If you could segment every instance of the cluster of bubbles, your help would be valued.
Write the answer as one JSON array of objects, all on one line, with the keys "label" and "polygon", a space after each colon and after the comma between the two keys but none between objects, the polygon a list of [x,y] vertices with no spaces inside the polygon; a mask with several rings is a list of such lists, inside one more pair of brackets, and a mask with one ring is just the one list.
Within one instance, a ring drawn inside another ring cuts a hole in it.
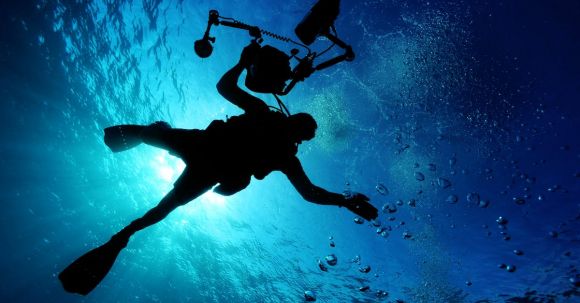
[{"label": "cluster of bubbles", "polygon": [[[395,129],[393,141],[395,156],[405,156],[416,150],[418,137],[425,125],[436,128],[437,135],[430,134],[429,142],[441,142],[484,134],[481,146],[475,146],[471,152],[499,163],[496,145],[501,140],[531,153],[536,150],[531,138],[545,133],[545,128],[520,120],[519,129],[510,131],[506,125],[515,121],[513,99],[505,85],[488,81],[473,69],[479,61],[467,51],[472,45],[468,24],[469,13],[451,8],[443,10],[413,8],[420,13],[405,12],[401,14],[403,29],[385,34],[376,34],[364,29],[365,41],[373,41],[366,51],[368,55],[356,60],[371,68],[360,79],[344,78],[347,83],[365,91],[368,101],[375,105],[383,120]],[[115,10],[102,20],[92,20],[90,11],[77,12],[74,7],[56,10],[54,31],[62,34],[64,40],[69,42],[66,51],[68,55],[62,65],[71,76],[71,83],[79,77],[86,86],[87,94],[73,92],[88,111],[89,105],[95,103],[99,120],[121,120],[129,116],[136,120],[145,121],[164,113],[174,112],[165,99],[177,100],[177,107],[185,107],[188,92],[200,93],[193,87],[189,89],[180,84],[179,75],[186,74],[179,64],[160,63],[160,58],[171,58],[171,62],[183,62],[185,55],[177,53],[171,54],[171,30],[163,31],[149,43],[148,30],[169,26],[151,16],[160,15],[156,5],[147,5],[146,14],[123,20],[131,16]],[[468,175],[469,168],[457,168],[457,155],[453,154],[447,162],[451,170],[446,174],[441,174],[443,163],[429,163],[423,168],[418,164],[413,166],[412,178],[422,186],[430,182],[434,191],[444,194],[443,201],[450,207],[473,207],[483,213],[507,204],[527,210],[535,204],[552,202],[554,195],[569,193],[569,189],[558,183],[538,190],[541,179],[522,168],[516,159],[509,162],[513,171],[511,182],[499,193],[506,195],[516,192],[504,199],[493,199],[488,193],[479,190],[457,191],[453,175]],[[337,88],[345,82],[341,82],[314,95],[305,109],[317,118],[320,132],[317,136],[317,144],[328,151],[339,151],[349,146],[349,136],[361,128],[352,123],[351,113],[343,101],[343,91]],[[383,219],[370,222],[377,235],[388,241],[391,234],[398,232],[397,236],[412,243],[419,235],[413,225],[394,217],[404,211],[425,210],[430,206],[421,198],[422,189],[417,192],[417,196],[392,199],[381,207]],[[512,241],[507,217],[501,216],[496,219],[499,236],[504,241]],[[340,261],[334,253],[316,261],[318,268],[325,273]],[[514,264],[501,259],[497,268],[516,274],[524,265],[522,259]],[[574,266],[566,273],[567,281],[574,288],[579,287],[579,274]],[[533,114],[539,124],[546,122],[542,118],[548,110],[548,106],[541,104],[534,107]],[[548,238],[561,239],[565,233],[565,222],[546,233]],[[391,194],[385,182],[378,182],[375,187],[378,195],[385,198]],[[487,181],[494,181],[498,173],[490,167],[482,170],[480,175]],[[372,272],[371,264],[360,265],[360,258],[355,258],[359,273],[366,274]],[[151,53],[156,61],[151,63],[154,73],[144,73],[149,67],[143,64]],[[130,45],[139,45],[146,50],[147,56],[132,52]],[[521,247],[512,247],[507,251],[518,257],[525,255]],[[306,301],[316,301],[315,293],[307,290],[304,294]],[[383,298],[389,296],[385,290],[375,290],[376,298]],[[559,147],[560,152],[568,152],[573,148],[566,143]],[[370,285],[362,285],[358,291],[367,292],[371,290]],[[532,165],[540,167],[547,163],[543,158]],[[95,29],[103,29],[104,35],[93,35]],[[356,217],[353,223],[364,224],[364,219]],[[40,45],[45,43],[45,34],[38,37]],[[383,1],[362,1],[364,6]],[[580,176],[580,171],[573,172],[576,183]],[[426,146],[433,153],[436,144]],[[465,286],[472,286],[473,282],[467,279]],[[494,233],[484,226],[489,237]],[[184,15],[183,22],[171,22],[176,24],[187,23]],[[563,255],[570,257],[573,252],[568,251]],[[75,14],[87,17],[74,19]],[[336,243],[331,239],[330,246],[335,247]],[[456,133],[449,130],[465,129]],[[505,149],[514,149],[508,144]],[[52,2],[41,2],[43,6]],[[549,120],[546,125],[553,126]],[[157,91],[164,92],[162,97]]]},{"label": "cluster of bubbles", "polygon": [[[426,170],[422,170],[420,164],[414,163],[412,172],[413,180],[419,184],[430,183],[435,193],[443,193],[446,197],[444,201],[448,204],[459,204],[469,208],[480,209],[488,209],[493,205],[487,195],[477,191],[468,191],[463,194],[459,193],[451,178],[440,175],[437,164],[429,163],[425,166]],[[371,227],[376,229],[376,234],[387,239],[391,233],[398,228],[405,227],[400,234],[401,238],[405,240],[415,240],[415,234],[406,228],[413,229],[405,221],[399,220],[395,217],[403,209],[410,211],[415,208],[421,208],[428,209],[428,206],[418,203],[419,197],[423,192],[424,188],[416,192],[418,196],[408,199],[393,199],[383,204],[381,208],[381,217],[368,223]],[[504,195],[520,183],[524,184],[522,194],[516,194],[510,199],[503,199],[505,203],[498,201],[493,208],[501,210],[510,201],[517,207],[527,207],[530,200],[535,197],[538,202],[546,201],[548,193],[560,193],[565,194],[570,192],[561,185],[557,184],[544,188],[544,192],[532,196],[532,187],[538,183],[538,178],[527,173],[520,172],[518,161],[510,161],[515,171],[507,190],[499,192]],[[509,228],[510,220],[505,216],[497,216],[495,220],[500,238],[504,241],[510,242],[513,238]],[[521,262],[526,266],[529,258],[515,258],[509,262],[498,260],[497,268],[511,274],[517,274]],[[573,290],[564,293],[568,295],[577,295],[577,289],[579,285],[579,275],[576,270],[575,266],[571,265],[572,270],[568,275],[568,281]],[[378,181],[374,187],[379,198],[388,200],[393,191],[389,189],[386,182]],[[336,266],[338,259],[335,254],[325,256],[324,261],[318,260],[319,269],[326,272],[329,266]],[[483,179],[494,181],[494,168],[483,168],[480,173]],[[525,251],[518,247],[513,247],[510,252],[513,256],[521,257],[526,255]],[[457,155],[453,154],[449,160],[449,166],[454,171],[457,165]],[[557,238],[561,235],[559,230],[552,230],[547,233],[548,238]],[[362,265],[357,268],[362,273],[369,273],[372,265]],[[353,222],[360,225],[365,223],[365,220],[359,217],[354,217]],[[487,236],[491,236],[494,232],[489,229],[487,224],[483,224],[483,228],[487,230]],[[368,285],[363,285],[358,290],[366,292],[372,288]],[[465,279],[465,286],[470,287],[475,283],[470,279]],[[360,257],[358,256],[352,261],[360,265]],[[449,296],[464,296],[451,291]],[[460,196],[464,197],[466,204],[460,204]],[[564,256],[570,257],[573,252],[567,251]],[[376,295],[379,299],[382,295],[377,290]],[[462,175],[467,175],[467,171],[462,171]],[[433,218],[428,213],[425,218]],[[579,220],[580,216],[574,220]],[[389,294],[385,292],[385,296]]]},{"label": "cluster of bubbles", "polygon": [[[330,272],[329,268],[337,266],[339,262],[339,258],[333,253],[325,255],[322,259],[318,259],[316,263],[320,271],[325,272]],[[369,274],[372,270],[371,265],[361,263],[361,259],[360,255],[357,255],[350,259],[350,263],[355,264],[359,273],[365,274]],[[311,290],[306,290],[304,293],[304,297],[307,302],[311,302],[316,301],[316,297],[315,293]],[[378,299],[389,297],[389,293],[384,290],[378,289],[374,291],[374,296]],[[364,285],[357,288],[360,293],[367,293],[371,292],[371,285]],[[329,239],[329,244],[333,249],[336,245],[334,241],[334,237],[330,235]],[[396,298],[396,302],[404,303],[404,301]],[[375,277],[379,277],[378,273],[375,273]]]}]

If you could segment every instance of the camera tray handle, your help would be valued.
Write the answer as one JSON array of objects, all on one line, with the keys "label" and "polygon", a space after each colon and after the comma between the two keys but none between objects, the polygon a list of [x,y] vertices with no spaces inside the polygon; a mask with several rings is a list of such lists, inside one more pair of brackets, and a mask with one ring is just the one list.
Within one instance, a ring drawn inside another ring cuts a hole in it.
[{"label": "camera tray handle", "polygon": [[345,53],[321,63],[314,67],[311,65],[315,57],[307,56],[303,59],[293,56],[300,61],[294,70],[294,75],[291,81],[280,95],[287,95],[299,81],[303,81],[313,73],[313,72],[322,70],[344,61],[350,62],[354,60],[355,56],[351,46],[345,43],[337,37],[333,35],[327,30],[321,33],[332,42],[345,50]]}]

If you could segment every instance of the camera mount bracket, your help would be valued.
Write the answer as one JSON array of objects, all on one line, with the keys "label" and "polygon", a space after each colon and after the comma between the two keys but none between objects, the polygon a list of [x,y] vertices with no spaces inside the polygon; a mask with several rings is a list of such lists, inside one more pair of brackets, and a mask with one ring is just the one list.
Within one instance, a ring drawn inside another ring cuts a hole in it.
[{"label": "camera mount bracket", "polygon": [[[278,40],[285,42],[293,43],[307,49],[308,53],[303,58],[298,57],[298,49],[292,49],[289,58],[294,58],[299,62],[292,71],[291,82],[277,95],[287,95],[294,87],[299,82],[303,81],[315,72],[328,68],[344,61],[350,62],[354,60],[355,56],[352,47],[337,37],[334,22],[339,13],[339,0],[319,0],[296,28],[295,31],[297,35],[304,44],[259,28],[259,27],[246,24],[233,19],[220,16],[217,10],[209,10],[209,17],[206,30],[202,39],[196,41],[194,45],[195,51],[200,58],[206,58],[210,56],[213,50],[212,43],[215,43],[216,38],[210,36],[211,27],[221,25],[238,29],[247,30],[255,42],[260,43],[263,41],[262,35],[266,35]],[[313,53],[308,46],[315,40],[317,36],[322,36],[329,40],[332,44],[329,48],[319,54]],[[314,60],[335,45],[343,49],[344,53],[314,66]]]}]

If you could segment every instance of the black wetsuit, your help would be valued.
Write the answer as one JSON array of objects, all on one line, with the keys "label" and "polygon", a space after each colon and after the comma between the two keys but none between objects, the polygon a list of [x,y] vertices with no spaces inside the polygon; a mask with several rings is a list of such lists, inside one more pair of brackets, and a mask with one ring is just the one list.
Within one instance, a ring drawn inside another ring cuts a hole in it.
[{"label": "black wetsuit", "polygon": [[227,121],[215,120],[204,130],[196,130],[176,129],[165,127],[152,127],[144,132],[143,137],[146,143],[166,149],[172,154],[182,159],[186,164],[186,168],[175,184],[175,189],[177,193],[187,194],[188,183],[198,182],[201,175],[208,186],[219,185],[213,190],[223,195],[232,195],[247,187],[250,182],[252,174],[256,179],[262,179],[273,171],[279,171],[285,169],[288,163],[294,159],[297,152],[297,145],[289,140],[287,117],[281,113],[272,111],[265,111],[256,113],[248,113],[228,118]]}]

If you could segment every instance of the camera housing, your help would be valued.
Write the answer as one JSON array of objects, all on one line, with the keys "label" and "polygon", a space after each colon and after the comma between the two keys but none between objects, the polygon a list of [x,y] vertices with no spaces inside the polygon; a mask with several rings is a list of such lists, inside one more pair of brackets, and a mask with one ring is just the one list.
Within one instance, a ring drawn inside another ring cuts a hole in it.
[{"label": "camera housing", "polygon": [[245,82],[245,86],[252,91],[260,93],[274,93],[278,94],[282,93],[286,85],[285,82],[291,79],[292,73],[290,65],[290,56],[274,47],[264,44],[256,54],[252,61],[252,64],[246,69],[247,73]]},{"label": "camera housing", "polygon": [[[261,47],[251,64],[246,68],[247,72],[245,86],[252,91],[260,93],[273,93],[279,95],[287,95],[297,83],[303,81],[316,71],[322,70],[341,62],[354,60],[355,55],[350,45],[339,39],[334,28],[334,23],[339,14],[340,0],[318,0],[302,20],[295,28],[295,33],[303,44],[296,42],[291,39],[230,18],[223,17],[215,10],[210,11],[206,30],[202,39],[195,41],[194,50],[199,57],[206,58],[211,55],[216,38],[210,36],[210,27],[219,25],[246,30],[254,38],[252,43],[262,44],[262,34],[281,41],[298,45],[306,49],[308,53],[304,56],[298,57],[298,49],[293,49],[290,56],[274,47],[267,45]],[[307,46],[313,43],[319,35],[325,37],[333,44],[328,49],[318,54],[314,52]],[[344,54],[336,56],[314,66],[314,60],[331,48],[336,45],[344,50]],[[299,63],[292,69],[289,64],[292,57]],[[291,80],[287,85],[287,80]]]}]

